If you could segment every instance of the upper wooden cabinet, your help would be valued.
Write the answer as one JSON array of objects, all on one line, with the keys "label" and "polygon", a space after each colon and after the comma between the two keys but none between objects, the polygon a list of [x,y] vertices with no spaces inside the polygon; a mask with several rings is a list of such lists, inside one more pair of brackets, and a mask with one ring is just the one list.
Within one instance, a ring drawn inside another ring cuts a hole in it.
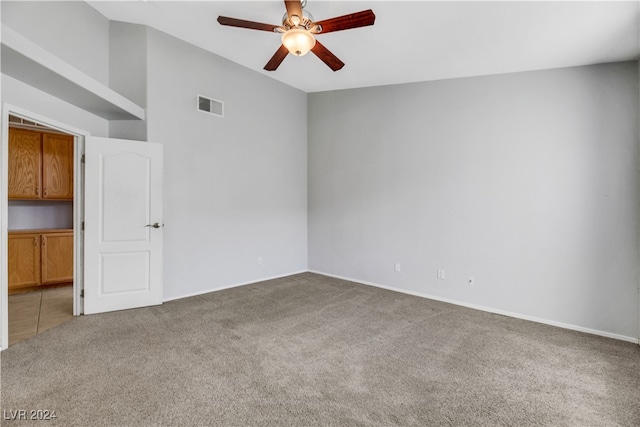
[{"label": "upper wooden cabinet", "polygon": [[9,128],[9,174],[8,187],[9,199],[17,199],[36,200],[40,199],[63,200],[73,200],[73,171],[74,167],[73,158],[73,136],[51,133],[35,130],[28,130],[16,128]]},{"label": "upper wooden cabinet", "polygon": [[42,148],[42,197],[46,199],[73,199],[73,137],[69,135],[64,135],[43,133]]},{"label": "upper wooden cabinet", "polygon": [[9,198],[24,199],[37,199],[41,198],[42,168],[42,133],[37,131],[9,128],[9,146],[8,150],[9,154],[8,167],[9,171],[8,182],[8,190]]}]

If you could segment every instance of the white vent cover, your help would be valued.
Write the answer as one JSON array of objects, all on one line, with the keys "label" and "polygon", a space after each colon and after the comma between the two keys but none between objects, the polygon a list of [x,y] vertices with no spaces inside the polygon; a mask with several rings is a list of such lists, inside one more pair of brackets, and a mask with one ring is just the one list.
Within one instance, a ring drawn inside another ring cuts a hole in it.
[{"label": "white vent cover", "polygon": [[224,117],[224,106],[223,102],[210,98],[198,94],[197,99],[197,107],[198,111],[204,112],[210,114],[220,117]]}]

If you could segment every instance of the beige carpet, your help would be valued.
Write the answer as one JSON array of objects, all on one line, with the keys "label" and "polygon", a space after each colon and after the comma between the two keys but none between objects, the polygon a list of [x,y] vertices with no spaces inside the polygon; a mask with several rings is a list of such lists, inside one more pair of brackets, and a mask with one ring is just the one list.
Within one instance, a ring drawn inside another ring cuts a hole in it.
[{"label": "beige carpet", "polygon": [[3,421],[3,425],[125,426],[257,425],[315,425],[598,426],[640,426],[640,347],[632,344],[500,316],[308,273],[166,303],[162,306],[78,318],[2,352],[2,407],[5,416],[15,410],[56,410],[56,422]]}]

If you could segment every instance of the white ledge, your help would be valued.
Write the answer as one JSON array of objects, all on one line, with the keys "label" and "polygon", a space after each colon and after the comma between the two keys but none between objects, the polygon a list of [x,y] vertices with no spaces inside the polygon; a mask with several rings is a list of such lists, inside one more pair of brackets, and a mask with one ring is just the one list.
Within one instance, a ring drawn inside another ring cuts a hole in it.
[{"label": "white ledge", "polygon": [[145,120],[145,110],[113,90],[34,43],[6,25],[2,25],[1,44],[2,44],[1,59],[2,73],[10,76],[92,113],[108,120]]}]

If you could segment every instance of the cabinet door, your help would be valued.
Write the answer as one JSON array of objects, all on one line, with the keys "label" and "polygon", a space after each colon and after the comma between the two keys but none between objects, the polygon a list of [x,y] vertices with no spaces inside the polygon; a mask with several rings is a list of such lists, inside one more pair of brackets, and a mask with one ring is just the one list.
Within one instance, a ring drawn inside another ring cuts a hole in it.
[{"label": "cabinet door", "polygon": [[42,259],[42,276],[41,278],[42,284],[73,282],[73,232],[64,232],[62,233],[43,233],[41,237]]},{"label": "cabinet door", "polygon": [[52,134],[44,133],[42,147],[43,157],[42,170],[43,182],[42,197],[45,199],[73,199],[73,175],[74,163],[73,136],[67,135]]},{"label": "cabinet door", "polygon": [[36,286],[40,284],[40,271],[41,267],[40,248],[40,234],[15,234],[9,233],[8,238],[8,281],[9,291],[26,287]]},{"label": "cabinet door", "polygon": [[8,181],[8,197],[11,199],[37,199],[41,197],[42,145],[41,143],[42,137],[40,132],[13,128],[9,128],[8,165],[9,174]]}]

